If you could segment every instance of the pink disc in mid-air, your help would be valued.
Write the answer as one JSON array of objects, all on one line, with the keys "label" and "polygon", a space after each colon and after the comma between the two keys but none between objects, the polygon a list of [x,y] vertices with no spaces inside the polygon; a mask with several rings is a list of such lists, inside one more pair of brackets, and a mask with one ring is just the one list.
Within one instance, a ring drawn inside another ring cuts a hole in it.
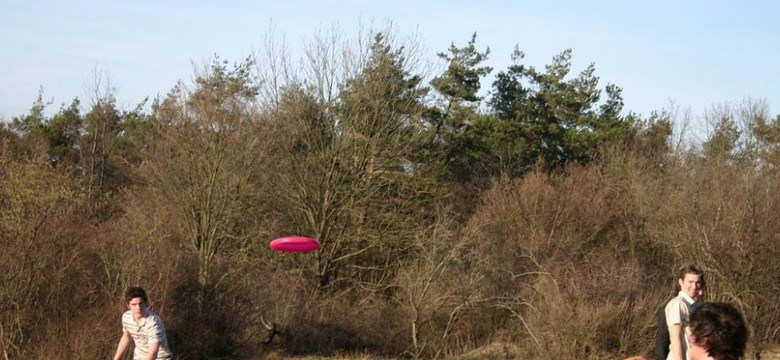
[{"label": "pink disc in mid-air", "polygon": [[290,236],[288,237],[282,237],[275,239],[270,242],[270,247],[275,250],[289,252],[303,252],[312,251],[318,249],[321,244],[313,238],[300,236]]}]

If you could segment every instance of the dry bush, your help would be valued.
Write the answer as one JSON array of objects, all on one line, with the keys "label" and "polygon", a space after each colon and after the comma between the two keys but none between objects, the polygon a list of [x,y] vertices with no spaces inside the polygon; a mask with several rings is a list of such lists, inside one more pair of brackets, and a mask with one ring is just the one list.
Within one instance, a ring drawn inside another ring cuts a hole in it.
[{"label": "dry bush", "polygon": [[[644,331],[645,317],[655,312],[646,313],[642,307],[642,299],[625,299],[613,302],[593,302],[586,293],[579,296],[568,297],[561,293],[563,285],[550,277],[541,277],[536,282],[537,298],[528,306],[529,311],[512,313],[513,317],[522,322],[530,340],[524,341],[527,345],[525,357],[547,359],[575,358],[580,359],[597,359],[622,357],[645,350],[637,342]],[[622,279],[614,279],[622,284]]]},{"label": "dry bush", "polygon": [[405,330],[404,337],[408,343],[405,352],[415,358],[437,358],[460,353],[474,348],[472,341],[480,334],[480,322],[474,312],[483,301],[481,297],[482,267],[478,264],[482,259],[469,239],[470,233],[456,231],[457,227],[449,213],[439,213],[437,222],[430,226],[420,229],[415,241],[410,247],[407,258],[397,264],[396,277],[394,281],[394,299],[399,306],[399,319]]},{"label": "dry bush", "polygon": [[176,271],[184,256],[180,249],[181,245],[175,241],[179,238],[176,226],[178,222],[169,220],[175,217],[173,211],[160,202],[156,193],[139,189],[126,191],[117,198],[123,205],[123,217],[102,223],[91,243],[101,268],[101,276],[96,280],[105,294],[116,302],[121,302],[125,289],[130,286],[143,286],[158,305],[168,304],[171,297],[172,281],[176,280]]},{"label": "dry bush", "polygon": [[[269,344],[264,345],[257,350],[276,351],[291,355],[318,354],[324,356],[348,353],[392,353],[399,350],[393,335],[398,327],[392,312],[388,312],[388,302],[374,291],[356,288],[339,292],[322,292],[316,286],[316,277],[304,276],[296,270],[284,267],[269,270],[264,277],[268,280],[263,285],[262,294],[265,298],[258,302],[256,329],[256,340],[258,345],[269,332],[262,325],[262,320],[274,324],[276,333]],[[306,257],[311,260],[308,254],[279,254],[278,257]]]},{"label": "dry bush", "polygon": [[[83,360],[105,358],[114,352],[119,339],[122,333],[121,323],[114,308],[103,306],[87,306],[71,319],[65,321],[69,330],[65,333],[53,332],[48,328],[39,329],[41,335],[45,336],[46,341],[42,341],[31,358],[46,359],[72,359]],[[51,321],[50,326],[54,325],[60,321]]]},{"label": "dry bush", "polygon": [[530,353],[523,344],[519,344],[515,342],[495,342],[477,349],[466,352],[462,354],[450,357],[451,360],[496,360],[519,359],[523,359],[528,358]]},{"label": "dry bush", "polygon": [[61,348],[59,352],[48,352],[49,339],[72,339],[83,335],[75,333],[71,322],[81,319],[82,313],[90,308],[96,300],[96,294],[91,279],[95,274],[83,242],[91,235],[91,228],[84,222],[74,183],[65,172],[54,168],[44,159],[23,160],[16,162],[6,162],[3,158],[0,168],[0,230],[0,281],[3,285],[0,294],[0,322],[4,355],[14,358],[78,358],[78,354],[74,354],[71,347]]},{"label": "dry bush", "polygon": [[691,254],[705,270],[709,288],[705,298],[736,303],[746,316],[752,333],[751,344],[758,349],[780,340],[780,309],[776,300],[780,290],[776,280],[780,265],[776,260],[780,255],[777,235],[780,231],[776,215],[780,209],[780,200],[777,196],[780,186],[776,172],[772,170],[758,170],[750,166],[735,165],[707,162],[695,163],[685,190],[689,200],[680,219],[679,250],[681,254]]},{"label": "dry bush", "polygon": [[550,175],[535,171],[522,179],[498,182],[483,196],[481,205],[468,225],[475,228],[475,243],[489,260],[484,271],[488,282],[484,298],[494,298],[494,307],[503,310],[508,322],[496,325],[516,329],[520,336],[515,340],[534,345],[531,356],[545,358],[597,358],[621,356],[647,349],[652,335],[652,314],[668,295],[668,272],[664,271],[664,255],[669,253],[664,244],[647,231],[648,222],[661,207],[653,202],[663,190],[650,171],[650,166],[625,155],[615,154],[614,162],[588,167],[575,167],[562,174]]},{"label": "dry bush", "polygon": [[113,335],[120,331],[118,318],[113,322],[105,322],[109,310],[106,292],[95,280],[102,277],[103,269],[93,246],[98,229],[90,224],[75,181],[64,168],[53,168],[48,161],[39,158],[3,163],[0,180],[0,245],[3,249],[0,259],[3,289],[0,293],[0,302],[6,304],[0,312],[0,327],[2,335],[3,354],[11,358],[90,359],[101,357],[116,345]]}]

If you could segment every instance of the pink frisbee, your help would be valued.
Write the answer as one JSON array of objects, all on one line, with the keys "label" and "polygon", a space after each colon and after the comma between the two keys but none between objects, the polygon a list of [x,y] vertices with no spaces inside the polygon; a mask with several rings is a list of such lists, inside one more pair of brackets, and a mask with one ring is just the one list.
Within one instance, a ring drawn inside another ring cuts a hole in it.
[{"label": "pink frisbee", "polygon": [[273,250],[288,252],[303,252],[312,251],[318,249],[320,245],[318,241],[310,237],[296,236],[292,236],[288,237],[282,237],[275,239],[270,242],[270,246]]}]

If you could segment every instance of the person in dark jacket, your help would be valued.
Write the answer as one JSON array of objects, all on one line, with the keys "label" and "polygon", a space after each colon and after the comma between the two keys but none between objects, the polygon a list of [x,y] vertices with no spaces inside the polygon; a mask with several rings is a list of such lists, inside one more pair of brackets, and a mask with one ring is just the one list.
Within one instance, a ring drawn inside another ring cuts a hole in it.
[{"label": "person in dark jacket", "polygon": [[666,323],[665,308],[665,302],[664,305],[660,307],[656,313],[656,323],[657,327],[656,334],[656,338],[654,350],[655,360],[666,360],[669,352],[670,344],[669,331]]},{"label": "person in dark jacket", "polygon": [[[656,337],[654,350],[655,360],[666,360],[670,351],[670,347],[671,343],[669,334],[669,330],[667,325],[665,311],[665,305],[672,299],[668,299],[662,306],[660,306],[656,313]],[[702,299],[704,289],[706,288],[706,283],[703,277],[701,279],[701,286],[699,289],[697,299]]]}]

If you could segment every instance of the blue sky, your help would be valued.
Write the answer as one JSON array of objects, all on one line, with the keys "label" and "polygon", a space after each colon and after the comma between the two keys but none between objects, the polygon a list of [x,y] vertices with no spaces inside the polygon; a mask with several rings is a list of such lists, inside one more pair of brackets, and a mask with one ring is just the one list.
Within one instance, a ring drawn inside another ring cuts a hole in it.
[{"label": "blue sky", "polygon": [[452,42],[462,47],[476,31],[478,47],[491,49],[489,64],[494,67],[494,74],[510,65],[510,56],[515,44],[526,54],[525,63],[542,68],[556,53],[572,48],[574,73],[594,62],[602,87],[610,82],[622,87],[627,109],[644,115],[672,104],[698,115],[718,104],[742,102],[746,97],[768,101],[773,115],[780,104],[780,50],[778,46],[780,3],[769,1],[585,1],[459,1],[308,1],[296,0],[274,1],[230,0],[218,1],[148,0],[104,1],[22,1],[0,0],[0,120],[27,113],[42,86],[45,100],[53,100],[52,112],[77,96],[86,103],[95,71],[107,73],[116,89],[120,108],[128,109],[146,97],[166,93],[180,79],[188,81],[193,75],[193,64],[202,64],[216,54],[234,62],[261,49],[270,30],[294,51],[300,51],[304,40],[335,26],[349,36],[367,28],[382,29],[389,21],[400,36],[414,36],[422,43],[424,55],[435,61],[437,52],[446,50]]}]

